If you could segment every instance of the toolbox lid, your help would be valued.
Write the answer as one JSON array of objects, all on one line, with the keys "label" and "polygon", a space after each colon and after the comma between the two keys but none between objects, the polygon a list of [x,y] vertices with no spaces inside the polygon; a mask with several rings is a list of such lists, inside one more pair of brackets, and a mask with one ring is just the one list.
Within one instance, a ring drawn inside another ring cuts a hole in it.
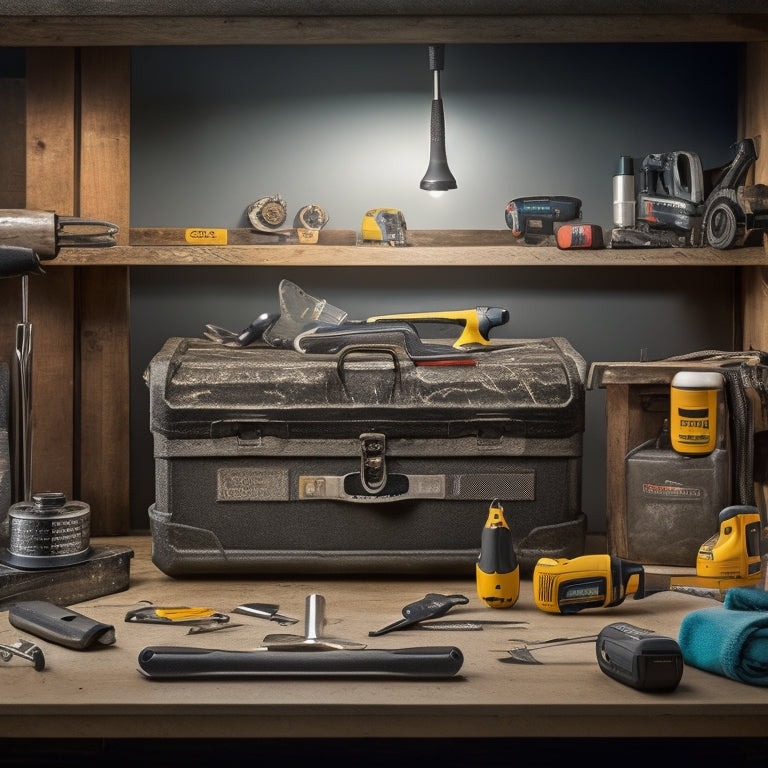
[{"label": "toolbox lid", "polygon": [[248,433],[288,438],[358,437],[362,432],[381,431],[392,437],[460,437],[469,435],[531,437],[567,437],[584,431],[585,361],[566,339],[558,337],[496,341],[471,353],[476,365],[419,366],[397,349],[356,348],[340,355],[312,355],[264,346],[228,347],[201,338],[169,338],[143,374],[150,391],[150,427],[153,433],[171,439],[224,437]]}]

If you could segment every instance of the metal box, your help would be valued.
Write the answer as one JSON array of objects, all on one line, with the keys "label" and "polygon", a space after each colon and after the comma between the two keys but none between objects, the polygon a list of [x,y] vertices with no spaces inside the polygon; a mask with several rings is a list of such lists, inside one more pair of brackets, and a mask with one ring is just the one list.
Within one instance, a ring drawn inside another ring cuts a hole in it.
[{"label": "metal box", "polygon": [[698,457],[683,456],[670,449],[639,447],[629,453],[626,460],[627,506],[627,547],[626,558],[645,564],[688,567],[695,567],[698,550],[705,541],[718,532],[718,518],[720,511],[729,505],[731,496],[731,480],[729,454],[725,448],[716,448],[709,455]]},{"label": "metal box", "polygon": [[475,353],[476,365],[417,366],[398,348],[350,348],[338,356],[311,355],[263,346],[232,348],[197,338],[170,338],[151,361],[144,375],[150,394],[150,422],[155,454],[155,502],[149,509],[154,563],[168,575],[246,573],[473,574],[490,501],[501,500],[523,571],[531,571],[539,556],[572,557],[583,553],[587,521],[581,510],[581,464],[584,421],[585,362],[565,338],[497,341]]}]

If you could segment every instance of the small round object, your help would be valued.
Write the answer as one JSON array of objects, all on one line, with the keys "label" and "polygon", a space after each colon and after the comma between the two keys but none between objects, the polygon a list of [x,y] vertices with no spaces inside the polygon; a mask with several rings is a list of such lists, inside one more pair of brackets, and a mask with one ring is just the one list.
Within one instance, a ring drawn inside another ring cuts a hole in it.
[{"label": "small round object", "polygon": [[296,218],[297,226],[311,230],[321,230],[327,223],[329,218],[325,210],[317,204],[309,204],[301,208],[297,214]]},{"label": "small round object", "polygon": [[35,671],[43,671],[45,667],[45,658],[44,653],[39,647],[35,647],[31,652],[32,662],[34,666]]},{"label": "small round object", "polygon": [[264,197],[257,200],[250,205],[247,210],[247,216],[254,229],[264,232],[273,232],[277,230],[285,223],[287,216],[287,202],[278,194]]},{"label": "small round object", "polygon": [[739,232],[739,222],[738,215],[735,205],[727,197],[715,201],[705,215],[704,225],[707,243],[714,248],[725,250],[732,248],[736,242]]}]

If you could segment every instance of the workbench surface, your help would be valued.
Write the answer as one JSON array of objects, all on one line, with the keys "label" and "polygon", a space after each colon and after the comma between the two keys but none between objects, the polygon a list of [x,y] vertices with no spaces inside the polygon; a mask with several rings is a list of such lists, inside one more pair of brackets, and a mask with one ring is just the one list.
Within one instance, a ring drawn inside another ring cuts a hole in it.
[{"label": "workbench surface", "polygon": [[[689,611],[719,605],[710,599],[679,593],[660,593],[641,600],[629,599],[616,608],[587,611],[571,616],[546,614],[534,606],[530,579],[522,579],[519,602],[509,610],[487,609],[476,596],[474,574],[464,578],[260,577],[170,578],[152,564],[150,537],[95,539],[92,544],[122,544],[133,549],[129,589],[68,607],[115,628],[116,642],[80,652],[33,637],[9,625],[7,610],[0,613],[0,644],[11,645],[21,637],[35,641],[45,651],[46,667],[38,673],[29,662],[16,658],[0,666],[0,738],[231,738],[430,737],[438,738],[507,737],[753,737],[768,734],[768,691],[687,666],[675,692],[660,694],[638,692],[609,678],[597,667],[594,642],[548,649],[535,654],[541,663],[530,665],[500,663],[518,638],[529,642],[597,634],[605,625],[622,620],[676,638],[681,620]],[[466,657],[458,677],[441,680],[411,679],[293,678],[178,681],[147,680],[138,670],[138,653],[149,645],[179,645],[240,650],[258,647],[266,633],[303,632],[306,598],[314,593],[325,597],[326,635],[367,643],[370,649],[455,645]],[[158,606],[204,605],[229,614],[236,605],[249,602],[277,603],[281,613],[301,619],[289,629],[269,620],[234,614],[227,629],[190,635],[186,626],[125,623],[125,614],[142,600]],[[481,630],[426,630],[413,627],[372,638],[367,634],[402,618],[402,607],[431,593],[466,595],[470,602],[450,609],[443,620],[473,619],[522,622],[511,626],[486,626]]]}]

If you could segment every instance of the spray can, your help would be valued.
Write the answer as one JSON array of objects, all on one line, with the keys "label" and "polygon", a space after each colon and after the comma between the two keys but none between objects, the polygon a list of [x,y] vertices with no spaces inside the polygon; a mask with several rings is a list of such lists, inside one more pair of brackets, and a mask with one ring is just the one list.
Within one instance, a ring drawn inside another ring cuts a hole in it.
[{"label": "spray can", "polygon": [[683,455],[694,456],[708,455],[716,447],[718,436],[718,413],[722,400],[724,381],[722,374],[708,371],[679,371],[672,379],[670,391],[670,437],[672,449]]},{"label": "spray can", "polygon": [[635,209],[636,203],[635,192],[634,159],[630,156],[619,156],[617,174],[613,176],[613,208],[614,224],[616,228],[627,227],[633,227],[635,223]]}]

